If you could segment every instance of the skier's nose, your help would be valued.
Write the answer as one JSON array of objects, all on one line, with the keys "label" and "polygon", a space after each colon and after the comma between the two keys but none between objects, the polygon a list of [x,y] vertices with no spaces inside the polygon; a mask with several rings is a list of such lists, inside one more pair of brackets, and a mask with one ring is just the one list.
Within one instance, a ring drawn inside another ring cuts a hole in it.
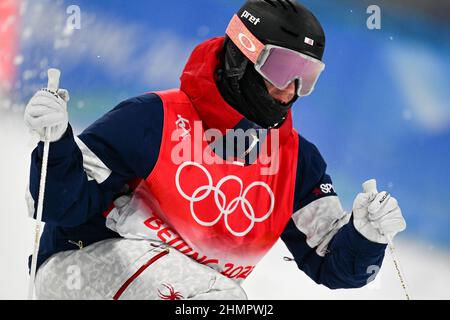
[{"label": "skier's nose", "polygon": [[268,81],[264,80],[266,84],[267,89],[270,95],[276,100],[282,103],[287,104],[293,100],[296,94],[296,86],[295,81],[291,82],[291,83],[287,88],[283,90],[279,89],[270,83]]}]

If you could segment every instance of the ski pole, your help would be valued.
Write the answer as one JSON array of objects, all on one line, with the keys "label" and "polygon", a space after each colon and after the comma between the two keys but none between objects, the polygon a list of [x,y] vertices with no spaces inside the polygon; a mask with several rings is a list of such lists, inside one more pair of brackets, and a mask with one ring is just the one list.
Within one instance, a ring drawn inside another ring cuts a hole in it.
[{"label": "ski pole", "polygon": [[[28,294],[28,300],[32,300],[34,296],[34,285],[36,273],[37,263],[37,258],[39,249],[42,218],[43,207],[44,201],[46,180],[48,163],[48,159],[50,144],[50,140],[51,128],[47,127],[45,130],[45,136],[44,143],[43,158],[41,172],[37,211],[35,228],[34,247],[32,258],[31,271],[29,283]],[[60,72],[58,69],[48,69],[48,84],[47,89],[56,94],[59,88]]]},{"label": "ski pole", "polygon": [[[405,279],[401,271],[401,270],[398,257],[396,255],[395,248],[392,237],[388,236],[386,236],[386,237],[388,241],[388,245],[394,265],[396,269],[399,279],[407,300],[410,300],[410,295],[409,295]],[[377,183],[375,179],[373,179],[368,181],[363,184],[363,189],[365,193],[378,193],[377,188]]]}]

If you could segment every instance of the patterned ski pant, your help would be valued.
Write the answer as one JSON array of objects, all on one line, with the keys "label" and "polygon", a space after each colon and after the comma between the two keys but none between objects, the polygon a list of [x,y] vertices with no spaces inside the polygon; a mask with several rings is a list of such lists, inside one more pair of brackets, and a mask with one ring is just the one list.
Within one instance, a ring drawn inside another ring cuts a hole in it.
[{"label": "patterned ski pant", "polygon": [[113,239],[96,243],[80,250],[63,252],[56,254],[47,260],[38,270],[35,285],[37,298],[45,300],[120,300],[177,300],[181,299],[206,300],[246,300],[247,296],[242,288],[235,282],[207,266],[200,264],[171,247],[154,241],[122,239]]}]

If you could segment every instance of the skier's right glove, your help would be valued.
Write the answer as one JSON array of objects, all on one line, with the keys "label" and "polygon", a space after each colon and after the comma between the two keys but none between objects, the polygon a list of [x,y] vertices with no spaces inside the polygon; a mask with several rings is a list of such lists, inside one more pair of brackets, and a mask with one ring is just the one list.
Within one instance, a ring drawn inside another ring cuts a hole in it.
[{"label": "skier's right glove", "polygon": [[45,129],[49,127],[51,128],[51,132],[48,138],[50,142],[57,142],[64,134],[68,127],[68,120],[67,103],[69,100],[69,94],[67,90],[60,89],[55,93],[47,89],[41,89],[31,99],[26,107],[24,117],[25,124],[29,127],[30,131],[37,133],[39,136],[41,141],[45,141]]}]

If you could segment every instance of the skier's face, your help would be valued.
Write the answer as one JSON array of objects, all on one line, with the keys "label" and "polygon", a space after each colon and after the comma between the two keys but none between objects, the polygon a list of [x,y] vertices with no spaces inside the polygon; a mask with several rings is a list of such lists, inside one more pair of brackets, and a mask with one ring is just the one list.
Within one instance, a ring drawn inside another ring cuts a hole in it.
[{"label": "skier's face", "polygon": [[295,81],[292,81],[290,85],[285,89],[283,90],[279,89],[266,80],[264,80],[266,86],[269,93],[272,97],[273,98],[279,102],[287,105],[288,104],[293,100],[296,94],[296,85]]}]

